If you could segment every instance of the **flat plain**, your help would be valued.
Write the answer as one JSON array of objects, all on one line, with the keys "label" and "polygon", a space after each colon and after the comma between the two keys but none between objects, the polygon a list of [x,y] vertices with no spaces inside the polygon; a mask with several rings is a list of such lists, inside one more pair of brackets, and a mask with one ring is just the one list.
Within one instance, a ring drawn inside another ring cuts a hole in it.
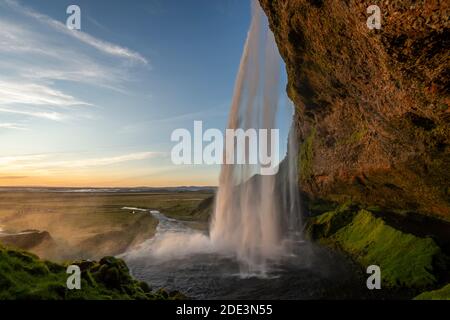
[{"label": "flat plain", "polygon": [[157,210],[170,217],[184,220],[199,228],[205,228],[207,217],[197,217],[193,212],[202,201],[212,196],[212,192],[202,191],[143,192],[48,192],[25,191],[5,191],[0,193],[0,226],[5,232],[13,234],[29,230],[45,231],[46,237],[31,239],[27,245],[26,249],[44,258],[55,260],[76,259],[94,259],[109,255],[116,255],[150,238],[154,235],[158,222],[149,212],[130,209],[123,209],[124,207]]}]

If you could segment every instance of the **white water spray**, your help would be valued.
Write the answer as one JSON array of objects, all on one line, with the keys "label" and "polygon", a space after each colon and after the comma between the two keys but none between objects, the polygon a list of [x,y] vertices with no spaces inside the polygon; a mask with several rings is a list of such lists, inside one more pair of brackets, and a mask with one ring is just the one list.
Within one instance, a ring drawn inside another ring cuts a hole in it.
[{"label": "white water spray", "polygon": [[[255,175],[259,170],[259,166],[223,164],[221,170],[214,217],[211,226],[210,236],[214,246],[223,251],[233,253],[241,263],[242,272],[265,273],[267,262],[286,254],[286,239],[292,235],[291,230],[299,230],[299,209],[297,181],[297,151],[295,145],[295,134],[292,130],[289,141],[288,155],[281,165],[278,175],[267,176]],[[236,81],[234,94],[228,124],[228,129],[271,129],[275,127],[278,106],[280,77],[280,58],[273,34],[269,29],[263,12],[257,1],[253,1],[253,16],[244,49]],[[248,156],[248,145],[240,146]],[[231,151],[226,149],[224,154]]]},{"label": "white water spray", "polygon": [[[127,252],[125,256],[129,259],[136,259],[142,255],[158,261],[186,259],[191,255],[206,254],[220,254],[228,257],[233,256],[239,261],[241,276],[256,275],[266,277],[269,263],[291,253],[291,245],[299,238],[298,234],[301,227],[297,167],[296,133],[293,125],[289,136],[287,156],[280,164],[277,175],[258,175],[261,169],[260,165],[240,164],[222,164],[219,187],[216,197],[215,210],[211,224],[209,237],[204,233],[187,228],[183,223],[166,217],[158,213],[152,213],[159,221],[156,235],[141,245],[138,249]],[[279,97],[281,59],[278,52],[273,35],[269,28],[264,14],[257,1],[253,0],[253,15],[237,76],[228,125],[229,129],[271,129],[275,129]],[[234,155],[239,151],[248,158],[249,152],[248,142],[243,147],[235,144]],[[268,145],[271,138],[270,133],[267,137]],[[224,150],[224,157],[231,150]]]}]

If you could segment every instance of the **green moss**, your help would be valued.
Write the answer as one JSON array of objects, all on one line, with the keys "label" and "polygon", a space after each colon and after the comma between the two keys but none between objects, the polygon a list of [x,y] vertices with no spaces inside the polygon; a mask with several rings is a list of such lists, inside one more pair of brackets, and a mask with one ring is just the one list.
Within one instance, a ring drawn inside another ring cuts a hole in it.
[{"label": "green moss", "polygon": [[356,144],[362,140],[367,134],[368,132],[367,128],[363,128],[363,129],[352,132],[352,134],[344,139],[338,140],[336,144],[339,145],[349,145]]},{"label": "green moss", "polygon": [[300,146],[299,166],[300,170],[300,177],[302,181],[307,181],[312,177],[313,171],[313,162],[314,152],[313,147],[314,141],[316,134],[316,129],[312,128],[309,135]]},{"label": "green moss", "polygon": [[450,284],[447,284],[447,285],[440,289],[426,292],[423,293],[414,298],[414,300],[450,300]]},{"label": "green moss", "polygon": [[[21,299],[46,300],[75,299],[103,300],[118,299],[122,300],[139,299],[159,299],[164,297],[158,294],[151,293],[147,285],[132,278],[124,261],[111,257],[103,258],[100,262],[86,261],[81,261],[69,263],[64,266],[56,263],[41,260],[36,256],[23,251],[8,249],[0,246],[0,300]],[[69,290],[66,285],[67,277],[66,266],[70,264],[75,264],[79,266],[81,271],[81,290]],[[185,297],[177,292],[168,295],[168,299]]]},{"label": "green moss", "polygon": [[356,143],[362,140],[367,133],[367,129],[364,128],[364,129],[357,131],[353,132],[349,139],[348,143],[353,144],[351,143]]},{"label": "green moss", "polygon": [[442,111],[446,111],[448,109],[448,105],[444,103],[440,103],[442,104],[439,104],[439,110]]},{"label": "green moss", "polygon": [[315,199],[311,200],[306,200],[307,202],[307,206],[310,213],[315,216],[323,213],[335,210],[338,205],[335,202],[329,201],[322,199]]},{"label": "green moss", "polygon": [[331,236],[341,228],[350,223],[353,218],[355,213],[351,210],[352,206],[350,202],[347,202],[332,211],[330,211],[311,219],[307,227],[307,233],[311,239],[319,240]]},{"label": "green moss", "polygon": [[382,284],[387,287],[399,287],[424,288],[436,284],[437,280],[433,272],[433,260],[442,254],[440,249],[431,238],[420,238],[397,230],[387,225],[382,219],[374,217],[372,213],[363,209],[353,215],[351,210],[341,208],[335,211],[329,212],[313,219],[307,229],[311,237],[325,244],[338,247],[349,254],[365,268],[370,265],[377,265],[381,267]]},{"label": "green moss", "polygon": [[379,218],[375,218],[369,211],[361,210],[354,218],[351,223],[338,231],[333,237],[338,244],[346,251],[352,254],[362,264],[367,266],[374,264],[380,266],[382,273],[383,282],[390,287],[400,286],[423,287],[434,284],[436,280],[435,276],[431,273],[432,269],[433,258],[440,253],[440,249],[431,238],[419,238],[412,235],[403,233],[385,224],[383,220]]},{"label": "green moss", "polygon": [[375,212],[381,212],[382,210],[382,208],[378,206],[369,206],[366,208],[368,211]]}]

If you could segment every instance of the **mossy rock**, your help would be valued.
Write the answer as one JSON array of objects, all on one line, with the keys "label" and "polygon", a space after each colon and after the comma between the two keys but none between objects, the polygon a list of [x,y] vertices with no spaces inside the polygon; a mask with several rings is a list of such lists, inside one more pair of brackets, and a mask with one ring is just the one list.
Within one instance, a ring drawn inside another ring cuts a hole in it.
[{"label": "mossy rock", "polygon": [[165,299],[167,299],[169,297],[169,293],[164,289],[160,289],[155,293]]},{"label": "mossy rock", "polygon": [[338,206],[338,204],[334,202],[326,200],[320,199],[307,199],[307,198],[303,200],[306,202],[306,207],[308,211],[308,212],[311,216],[315,216],[328,212],[336,210]]},{"label": "mossy rock", "polygon": [[[107,257],[98,261],[81,261],[69,262],[64,265],[41,260],[36,256],[20,250],[8,249],[0,245],[0,300],[24,299],[29,300],[73,300],[126,300],[135,299],[144,300],[167,299],[179,299],[182,295],[163,294],[162,292],[153,293],[148,285],[132,278],[124,261],[113,257]],[[81,271],[81,290],[69,290],[66,285],[68,275],[66,271],[67,265],[77,264]]]},{"label": "mossy rock", "polygon": [[424,292],[414,298],[414,300],[450,300],[450,283],[440,289],[426,292]]},{"label": "mossy rock", "polygon": [[182,293],[176,290],[175,291],[171,291],[169,294],[169,299],[174,300],[185,300],[189,298]]},{"label": "mossy rock", "polygon": [[316,129],[312,128],[308,136],[301,144],[299,150],[299,174],[302,181],[306,181],[310,179],[312,175],[313,171],[314,149],[314,142],[316,134]]},{"label": "mossy rock", "polygon": [[435,262],[444,256],[441,250],[432,238],[422,238],[399,231],[388,225],[380,218],[376,218],[372,213],[366,210],[360,210],[355,213],[341,208],[311,219],[307,228],[308,233],[310,237],[324,244],[340,248],[356,260],[364,269],[371,265],[377,265],[381,268],[382,286],[390,288],[404,288],[425,289],[435,286],[438,282],[437,276],[438,272],[435,268]]},{"label": "mossy rock", "polygon": [[334,211],[330,211],[323,214],[310,219],[307,225],[307,234],[311,240],[319,240],[323,238],[326,238],[332,235],[340,229],[350,223],[355,215],[354,206],[348,202],[336,208]]},{"label": "mossy rock", "polygon": [[65,272],[66,271],[66,267],[57,263],[56,263],[49,261],[44,261],[44,263],[47,267],[50,272],[55,273]]},{"label": "mossy rock", "polygon": [[148,283],[141,281],[138,285],[144,293],[148,293],[152,291],[151,287],[148,284]]}]

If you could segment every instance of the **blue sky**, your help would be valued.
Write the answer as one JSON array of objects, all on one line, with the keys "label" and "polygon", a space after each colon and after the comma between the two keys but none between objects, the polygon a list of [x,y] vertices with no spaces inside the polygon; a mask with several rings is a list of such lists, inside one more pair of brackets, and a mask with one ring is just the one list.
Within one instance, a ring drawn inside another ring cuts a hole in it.
[{"label": "blue sky", "polygon": [[[171,0],[129,1],[98,0],[92,1],[72,1],[56,0],[36,1],[0,0],[0,185],[105,186],[216,185],[219,170],[218,166],[175,167],[170,160],[171,141],[170,134],[176,128],[192,128],[194,120],[203,120],[205,127],[225,128],[236,75],[250,20],[250,1],[236,0],[202,0],[180,1]],[[81,9],[81,31],[68,30],[65,26],[67,6],[77,4]]]}]

